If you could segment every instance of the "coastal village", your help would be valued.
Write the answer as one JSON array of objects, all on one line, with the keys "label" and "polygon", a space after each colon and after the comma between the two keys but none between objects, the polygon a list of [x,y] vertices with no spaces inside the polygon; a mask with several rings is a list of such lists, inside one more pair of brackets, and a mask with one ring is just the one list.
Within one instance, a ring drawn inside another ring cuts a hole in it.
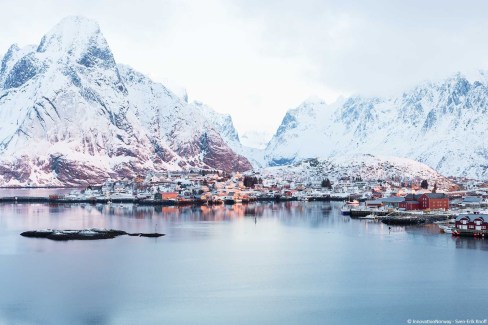
[{"label": "coastal village", "polygon": [[358,176],[353,177],[347,176],[332,181],[327,178],[316,177],[297,180],[291,177],[283,177],[255,172],[241,173],[237,172],[232,174],[217,170],[198,169],[184,172],[168,172],[157,174],[139,175],[134,178],[116,181],[108,179],[104,184],[91,185],[81,189],[74,189],[67,195],[54,194],[47,197],[1,197],[0,202],[99,203],[135,203],[143,205],[203,205],[236,204],[258,201],[345,201],[340,213],[354,218],[380,221],[392,225],[406,225],[437,222],[441,231],[457,235],[482,236],[488,235],[488,214],[483,214],[483,209],[488,207],[488,184],[466,179],[453,179],[449,187],[438,188],[437,183],[430,184],[424,179],[406,179],[364,180]]}]

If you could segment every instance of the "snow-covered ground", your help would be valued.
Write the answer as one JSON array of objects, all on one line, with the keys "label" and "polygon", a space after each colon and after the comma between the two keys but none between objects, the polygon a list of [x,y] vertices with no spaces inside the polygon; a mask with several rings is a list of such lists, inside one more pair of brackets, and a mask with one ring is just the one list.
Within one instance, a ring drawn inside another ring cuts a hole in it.
[{"label": "snow-covered ground", "polygon": [[439,189],[448,189],[452,185],[451,181],[426,165],[410,159],[394,157],[365,155],[358,154],[354,155],[346,155],[328,159],[307,159],[285,166],[266,167],[258,170],[263,178],[272,177],[270,178],[298,183],[305,183],[320,184],[322,180],[327,178],[335,182],[339,181],[342,178],[360,178],[365,181],[375,181],[380,180],[399,183],[416,180],[420,181],[426,179],[430,185],[437,183]]}]

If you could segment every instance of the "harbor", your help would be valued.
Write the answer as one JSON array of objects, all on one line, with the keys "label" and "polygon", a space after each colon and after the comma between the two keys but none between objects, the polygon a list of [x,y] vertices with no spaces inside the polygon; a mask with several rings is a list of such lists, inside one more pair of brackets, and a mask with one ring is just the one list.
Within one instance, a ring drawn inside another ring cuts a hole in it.
[{"label": "harbor", "polygon": [[52,206],[77,204],[100,205],[131,204],[137,206],[183,207],[190,206],[246,205],[256,202],[301,202],[305,205],[314,202],[337,202],[340,206],[340,213],[352,219],[380,222],[389,226],[401,226],[439,224],[439,232],[460,236],[484,238],[486,235],[485,218],[478,224],[455,225],[455,219],[462,215],[473,214],[484,215],[488,202],[488,194],[482,184],[464,183],[454,190],[449,191],[434,184],[433,188],[423,188],[420,180],[398,183],[386,180],[364,181],[359,178],[345,178],[333,181],[320,179],[295,181],[286,178],[252,173],[237,173],[229,174],[218,171],[197,170],[192,172],[177,172],[155,175],[139,176],[131,180],[107,180],[101,184],[87,186],[83,188],[50,188],[46,189],[6,188],[0,189],[0,204],[47,204]]}]

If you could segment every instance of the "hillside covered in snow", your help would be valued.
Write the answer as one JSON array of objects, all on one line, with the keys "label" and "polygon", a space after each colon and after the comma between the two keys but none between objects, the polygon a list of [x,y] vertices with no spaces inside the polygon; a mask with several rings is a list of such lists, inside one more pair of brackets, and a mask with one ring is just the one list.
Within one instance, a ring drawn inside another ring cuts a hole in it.
[{"label": "hillside covered in snow", "polygon": [[230,116],[219,114],[200,103],[188,103],[186,96],[178,96],[161,84],[154,82],[142,74],[127,66],[117,64],[111,51],[96,22],[80,17],[67,17],[43,37],[38,45],[20,47],[13,44],[1,60],[0,77],[0,185],[70,185],[100,182],[110,177],[115,178],[132,177],[139,173],[151,171],[188,169],[194,167],[216,168],[228,171],[244,171],[252,168],[249,160],[236,151],[245,152],[246,148],[241,146]]},{"label": "hillside covered in snow", "polygon": [[317,158],[304,159],[288,165],[280,166],[268,167],[258,170],[264,179],[272,175],[272,179],[278,179],[292,183],[313,184],[319,184],[326,178],[336,182],[342,179],[361,179],[365,181],[381,181],[399,185],[403,183],[419,183],[423,180],[427,180],[431,184],[437,184],[439,189],[448,190],[453,184],[449,179],[423,164],[410,159],[394,157],[363,155],[351,155],[339,156],[328,159],[315,159]]}]

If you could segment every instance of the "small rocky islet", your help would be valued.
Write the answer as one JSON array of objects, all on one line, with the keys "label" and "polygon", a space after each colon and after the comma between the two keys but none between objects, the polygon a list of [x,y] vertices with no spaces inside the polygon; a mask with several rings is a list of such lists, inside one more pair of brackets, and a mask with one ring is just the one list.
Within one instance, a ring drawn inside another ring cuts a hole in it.
[{"label": "small rocky islet", "polygon": [[61,230],[51,229],[37,230],[22,232],[20,235],[24,237],[33,238],[44,238],[57,241],[80,240],[91,240],[112,239],[116,237],[126,235],[130,236],[147,237],[157,238],[166,235],[159,233],[129,233],[125,231],[120,230],[108,229],[104,229],[90,228],[92,229],[72,230]]}]

